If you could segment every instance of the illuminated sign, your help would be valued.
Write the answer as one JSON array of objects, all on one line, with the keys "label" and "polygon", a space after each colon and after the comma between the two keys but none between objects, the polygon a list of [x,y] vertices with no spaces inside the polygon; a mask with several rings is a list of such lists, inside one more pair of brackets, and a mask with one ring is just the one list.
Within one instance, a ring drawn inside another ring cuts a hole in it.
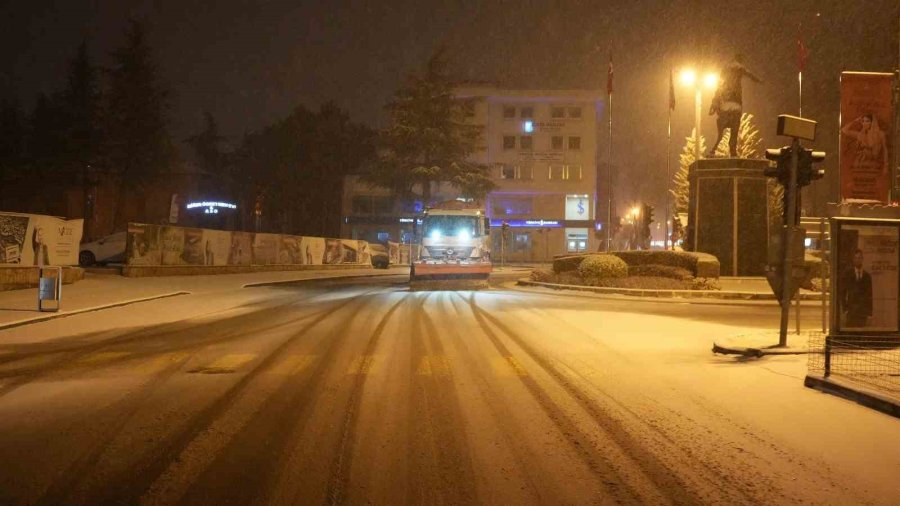
[{"label": "illuminated sign", "polygon": [[529,120],[523,122],[523,131],[527,133],[532,133],[534,130],[534,125],[533,121]]},{"label": "illuminated sign", "polygon": [[[507,224],[511,227],[538,227],[555,228],[562,227],[562,223],[558,220],[505,220]],[[491,227],[500,227],[504,221],[504,220],[491,220]]]},{"label": "illuminated sign", "polygon": [[191,202],[186,205],[186,209],[190,210],[193,209],[204,208],[204,214],[218,214],[220,208],[229,209],[235,209],[237,208],[236,204],[223,202],[203,201],[201,202]]}]

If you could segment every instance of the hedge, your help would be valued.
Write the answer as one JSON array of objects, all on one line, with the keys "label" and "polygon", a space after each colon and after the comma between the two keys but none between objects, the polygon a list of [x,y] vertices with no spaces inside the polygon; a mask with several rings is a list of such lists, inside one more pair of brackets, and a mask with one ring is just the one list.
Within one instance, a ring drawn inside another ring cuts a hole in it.
[{"label": "hedge", "polygon": [[680,280],[689,280],[693,278],[692,273],[688,270],[681,267],[675,267],[667,265],[653,264],[647,265],[628,265],[628,274],[630,277],[639,276],[662,277]]},{"label": "hedge", "polygon": [[607,254],[593,254],[585,257],[578,267],[578,272],[584,280],[603,278],[622,278],[628,276],[628,266],[623,260],[613,255]]}]

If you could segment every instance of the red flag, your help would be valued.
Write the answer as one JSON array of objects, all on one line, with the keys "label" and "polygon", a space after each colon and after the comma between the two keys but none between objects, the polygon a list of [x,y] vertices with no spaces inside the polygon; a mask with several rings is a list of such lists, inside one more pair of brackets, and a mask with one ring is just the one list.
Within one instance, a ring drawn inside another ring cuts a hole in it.
[{"label": "red flag", "polygon": [[802,40],[801,34],[800,34],[798,29],[798,37],[797,41],[798,49],[798,63],[799,71],[802,72],[804,71],[808,58],[809,52]]},{"label": "red flag", "polygon": [[610,58],[608,68],[607,91],[608,95],[611,95],[613,92],[613,78],[614,74],[612,58],[610,54]]},{"label": "red flag", "polygon": [[674,110],[676,102],[675,99],[673,71],[674,70],[670,69],[669,93],[669,106],[670,110]]}]

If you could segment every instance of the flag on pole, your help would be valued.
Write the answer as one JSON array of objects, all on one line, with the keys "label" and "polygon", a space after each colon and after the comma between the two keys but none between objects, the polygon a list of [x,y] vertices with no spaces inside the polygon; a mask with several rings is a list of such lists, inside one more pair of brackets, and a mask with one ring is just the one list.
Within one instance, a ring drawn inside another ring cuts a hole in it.
[{"label": "flag on pole", "polygon": [[669,92],[669,109],[674,111],[676,102],[675,100],[674,81],[673,73],[673,69],[670,68]]},{"label": "flag on pole", "polygon": [[613,93],[613,78],[614,74],[612,58],[610,54],[608,69],[607,90],[607,94],[610,95]]},{"label": "flag on pole", "polygon": [[798,49],[798,64],[799,72],[803,72],[805,68],[809,55],[808,48],[804,44],[802,40],[802,36],[798,28],[798,37],[797,41]]}]

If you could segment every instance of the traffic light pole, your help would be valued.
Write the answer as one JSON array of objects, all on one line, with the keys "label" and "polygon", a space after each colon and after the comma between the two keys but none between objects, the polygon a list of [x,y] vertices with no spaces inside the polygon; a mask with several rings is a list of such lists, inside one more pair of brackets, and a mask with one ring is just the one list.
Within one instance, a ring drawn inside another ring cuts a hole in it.
[{"label": "traffic light pole", "polygon": [[797,224],[797,194],[798,168],[799,154],[801,147],[799,139],[794,136],[791,148],[790,174],[786,190],[787,194],[787,213],[785,219],[783,257],[783,273],[781,299],[781,315],[778,347],[787,347],[787,333],[790,310],[790,304],[793,292],[792,288],[793,278],[793,234]]}]

